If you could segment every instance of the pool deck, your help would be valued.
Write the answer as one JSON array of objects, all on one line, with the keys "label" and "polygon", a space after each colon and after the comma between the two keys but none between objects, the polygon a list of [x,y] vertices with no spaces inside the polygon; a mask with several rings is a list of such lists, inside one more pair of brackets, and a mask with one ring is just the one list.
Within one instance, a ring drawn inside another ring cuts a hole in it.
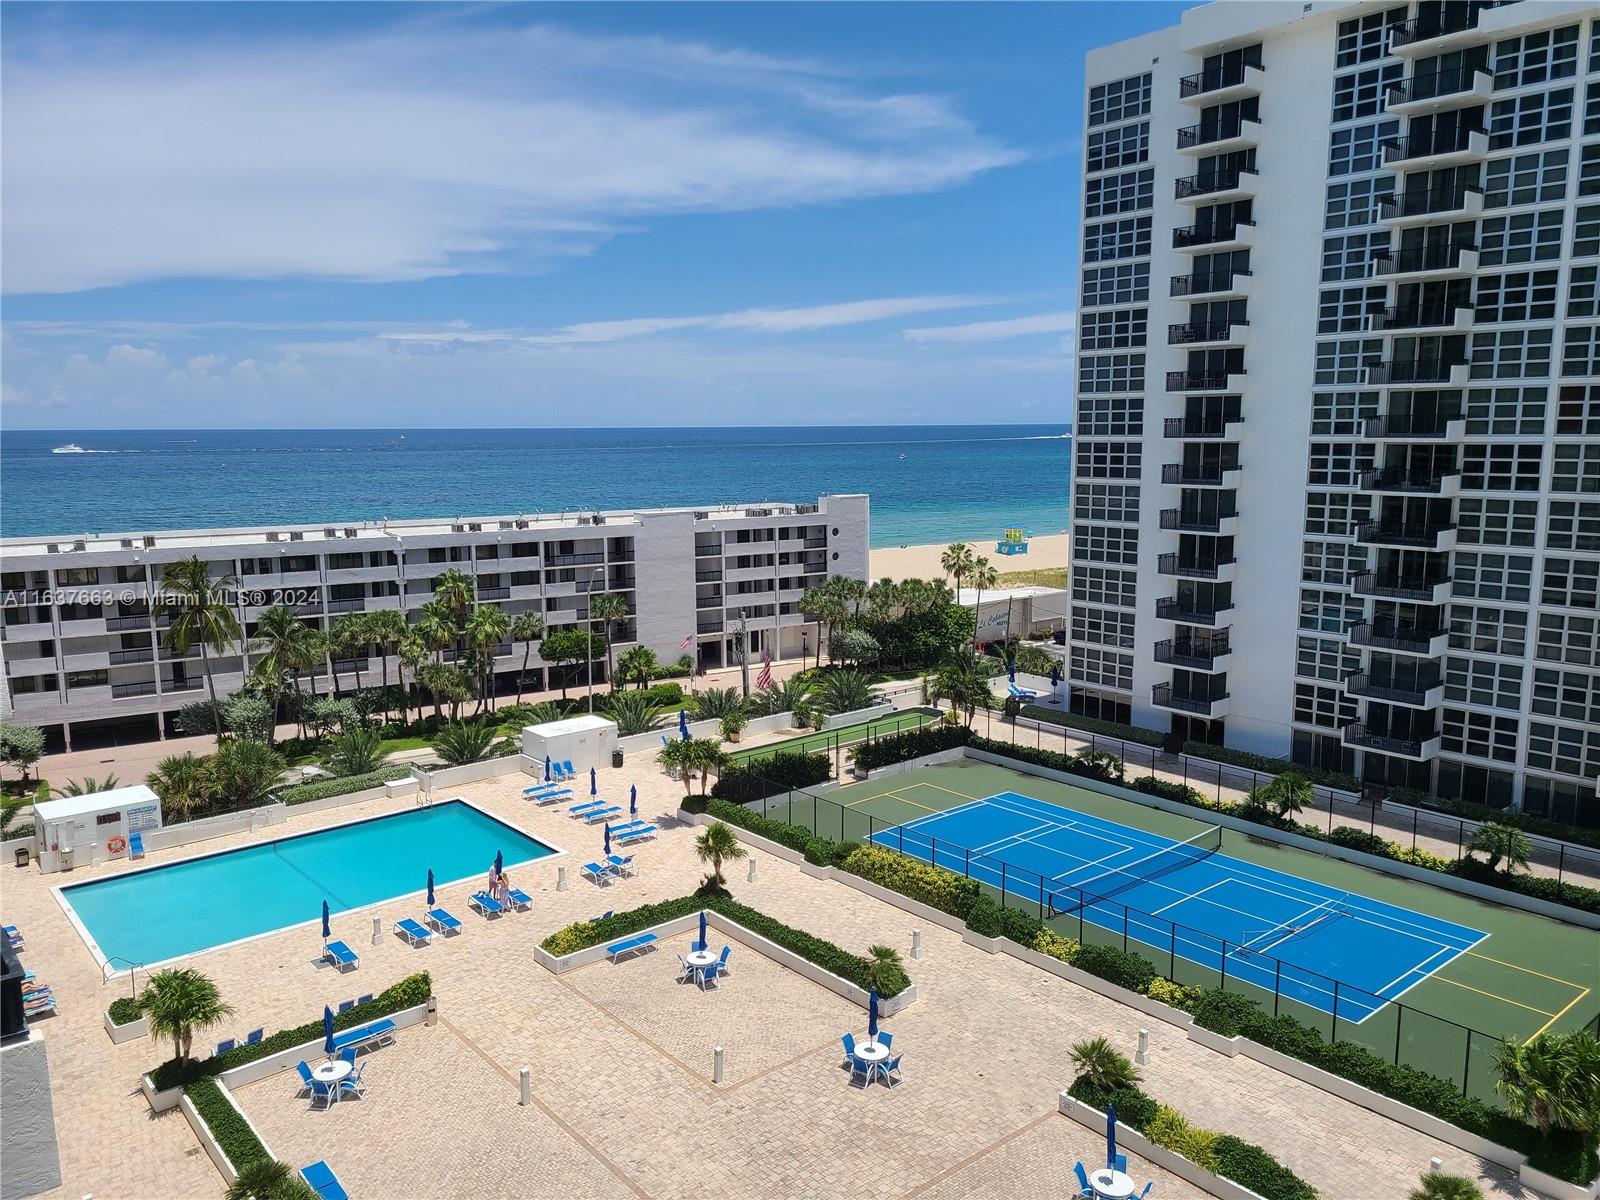
[{"label": "pool deck", "polygon": [[[1144,1086],[1197,1123],[1262,1144],[1331,1200],[1405,1194],[1435,1155],[1452,1171],[1479,1177],[1495,1198],[1533,1196],[1500,1168],[1243,1058],[1226,1059],[1186,1039],[1182,1032],[1006,956],[991,956],[941,927],[924,927],[927,957],[908,964],[920,999],[887,1023],[905,1054],[904,1085],[859,1092],[839,1069],[839,1034],[864,1031],[865,1015],[814,984],[736,948],[733,975],[720,995],[673,984],[671,947],[615,967],[605,964],[554,977],[533,963],[533,946],[572,920],[690,892],[704,870],[693,854],[694,829],[670,822],[683,788],[654,769],[653,755],[631,755],[629,767],[604,773],[602,795],[638,784],[640,815],[664,822],[660,838],[637,848],[640,874],[602,889],[581,880],[576,868],[599,852],[601,832],[520,799],[520,775],[467,786],[457,792],[500,818],[573,852],[515,873],[514,882],[534,896],[534,911],[489,922],[466,910],[467,885],[443,890],[438,900],[465,922],[462,935],[414,951],[388,929],[394,917],[421,915],[418,901],[380,905],[386,932],[374,947],[368,912],[334,917],[334,932],[361,953],[360,970],[344,975],[312,965],[321,939],[300,929],[192,957],[237,1011],[201,1044],[263,1025],[270,1032],[314,1019],[324,1004],[382,988],[416,969],[432,971],[440,1021],[402,1032],[399,1043],[370,1057],[368,1099],[312,1113],[283,1075],[241,1089],[240,1099],[275,1151],[295,1165],[325,1157],[355,1196],[687,1196],[713,1190],[725,1196],[1014,1197],[1071,1195],[1073,1161],[1093,1164],[1103,1140],[1055,1112],[1055,1094],[1071,1080],[1066,1049],[1076,1040],[1103,1034],[1131,1052],[1138,1028],[1150,1027],[1152,1055]],[[64,1182],[50,1197],[218,1197],[224,1185],[178,1111],[152,1119],[136,1078],[170,1052],[143,1038],[114,1047],[103,1029],[103,1010],[129,983],[106,982],[49,889],[91,875],[47,876],[6,866],[6,917],[29,937],[23,963],[55,987],[62,1009],[34,1026],[48,1046]],[[760,853],[758,882],[746,882],[743,862],[728,871],[734,896],[779,919],[858,951],[879,942],[907,951],[917,920],[904,911]],[[380,800],[298,817],[264,832],[219,839],[193,848],[204,853],[399,810],[413,802]],[[1194,1188],[1136,1161],[1138,1181],[1154,1178],[1158,1200],[1199,1196]],[[727,1081],[711,1083],[710,1045],[728,1047]],[[517,1105],[517,1070],[532,1068],[535,1104]],[[568,864],[568,891],[556,892],[556,863]]]}]

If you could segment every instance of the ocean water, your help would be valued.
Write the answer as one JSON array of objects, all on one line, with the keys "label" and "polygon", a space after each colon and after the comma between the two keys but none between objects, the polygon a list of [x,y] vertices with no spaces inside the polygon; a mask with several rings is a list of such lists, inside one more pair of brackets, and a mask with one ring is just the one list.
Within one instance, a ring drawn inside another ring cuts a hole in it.
[{"label": "ocean water", "polygon": [[[0,439],[0,536],[65,535],[149,530],[690,505],[770,500],[806,502],[826,493],[868,492],[872,499],[872,544],[882,546],[988,538],[1011,526],[1039,535],[1066,529],[1071,440],[1064,424],[866,427],[389,430],[6,431]],[[51,449],[72,442],[90,452],[54,455]]]}]

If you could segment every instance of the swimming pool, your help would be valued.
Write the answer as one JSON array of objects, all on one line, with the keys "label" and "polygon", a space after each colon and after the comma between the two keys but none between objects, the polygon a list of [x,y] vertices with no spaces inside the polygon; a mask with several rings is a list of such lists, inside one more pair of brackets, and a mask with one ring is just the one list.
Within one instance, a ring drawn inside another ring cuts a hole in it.
[{"label": "swimming pool", "polygon": [[[59,893],[102,965],[152,964],[319,919],[324,899],[333,914],[333,935],[356,939],[371,931],[365,919],[340,923],[336,914],[424,890],[430,868],[438,885],[486,875],[498,850],[515,881],[515,866],[552,855],[558,851],[460,800],[452,801],[63,888]],[[421,916],[421,901],[410,906],[412,916]]]}]

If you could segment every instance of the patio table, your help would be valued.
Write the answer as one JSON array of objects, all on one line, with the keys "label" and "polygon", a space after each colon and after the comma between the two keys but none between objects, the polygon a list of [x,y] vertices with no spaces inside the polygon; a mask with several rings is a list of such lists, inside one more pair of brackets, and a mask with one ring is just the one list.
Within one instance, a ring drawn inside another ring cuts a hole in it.
[{"label": "patio table", "polygon": [[1125,1173],[1108,1168],[1102,1168],[1089,1174],[1091,1188],[1098,1200],[1125,1200],[1135,1194],[1136,1187],[1133,1179]]}]

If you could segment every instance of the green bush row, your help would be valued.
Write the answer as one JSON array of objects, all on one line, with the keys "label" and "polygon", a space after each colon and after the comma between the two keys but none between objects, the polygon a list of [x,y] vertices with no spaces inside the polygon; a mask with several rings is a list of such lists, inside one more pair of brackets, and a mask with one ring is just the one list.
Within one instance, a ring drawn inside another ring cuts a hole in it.
[{"label": "green bush row", "polygon": [[[240,1045],[223,1054],[182,1064],[175,1058],[162,1063],[150,1072],[155,1089],[160,1090],[206,1078],[323,1037],[323,1026],[320,1016],[312,1022],[276,1033],[254,1044]],[[426,1002],[432,992],[430,975],[424,971],[403,978],[369,1001],[335,1016],[335,1030],[341,1031],[357,1027]]]},{"label": "green bush row", "polygon": [[1458,877],[1588,912],[1600,914],[1600,890],[1569,883],[1549,877],[1525,873],[1513,873],[1490,868],[1487,863],[1469,856],[1455,861],[1449,871]]},{"label": "green bush row", "polygon": [[1123,761],[1106,752],[1099,752],[1095,757],[1086,759],[1074,755],[975,736],[969,743],[972,748],[1011,758],[1037,766],[1103,782],[1121,784]]},{"label": "green bush row", "polygon": [[861,845],[840,864],[843,870],[965,921],[980,895],[978,883],[972,879],[875,845]]},{"label": "green bush row", "polygon": [[240,1112],[223,1094],[221,1087],[212,1077],[196,1079],[185,1088],[185,1093],[221,1148],[235,1168],[240,1170],[257,1160],[269,1157],[268,1151]]},{"label": "green bush row", "polygon": [[1315,784],[1344,791],[1360,793],[1361,782],[1353,775],[1302,764],[1293,763],[1287,760],[1202,742],[1185,742],[1181,748],[1184,754],[1273,775],[1293,772]]},{"label": "green bush row", "polygon": [[1022,707],[1019,715],[1042,722],[1079,730],[1088,733],[1158,748],[1164,744],[1165,735],[1158,731],[1082,716],[1050,707],[1029,704]]},{"label": "green bush row", "polygon": [[710,793],[713,797],[744,802],[782,793],[790,789],[816,786],[831,778],[831,762],[826,754],[795,751],[780,751],[748,763],[732,763],[720,768],[716,782],[712,785]]},{"label": "green bush row", "polygon": [[972,738],[972,731],[963,725],[936,724],[887,736],[857,746],[850,751],[851,758],[857,768],[868,771],[918,758],[967,744]]},{"label": "green bush row", "polygon": [[[672,919],[708,909],[721,913],[752,933],[765,938],[829,972],[866,989],[871,986],[864,959],[828,941],[775,920],[728,897],[691,895],[644,906],[599,920],[576,923],[557,930],[542,942],[543,950],[558,957],[617,940]],[[885,998],[902,993],[910,982],[902,973],[899,980],[879,990]]]},{"label": "green bush row", "polygon": [[699,804],[692,809],[687,802],[683,805],[687,811],[706,812],[717,819],[742,828],[803,854],[809,842],[814,840],[813,835],[803,827],[789,824],[764,816],[758,811],[734,802],[715,797],[705,798],[695,797]]},{"label": "green bush row", "polygon": [[288,806],[292,806],[378,787],[390,782],[408,777],[410,773],[409,765],[398,764],[384,767],[367,774],[332,778],[278,789],[276,795],[278,800]]},{"label": "green bush row", "polygon": [[1392,802],[1441,812],[1464,819],[1479,822],[1494,822],[1516,827],[1536,836],[1600,848],[1600,828],[1577,826],[1508,808],[1498,808],[1487,805],[1432,796],[1417,789],[1393,788],[1387,797]]}]

